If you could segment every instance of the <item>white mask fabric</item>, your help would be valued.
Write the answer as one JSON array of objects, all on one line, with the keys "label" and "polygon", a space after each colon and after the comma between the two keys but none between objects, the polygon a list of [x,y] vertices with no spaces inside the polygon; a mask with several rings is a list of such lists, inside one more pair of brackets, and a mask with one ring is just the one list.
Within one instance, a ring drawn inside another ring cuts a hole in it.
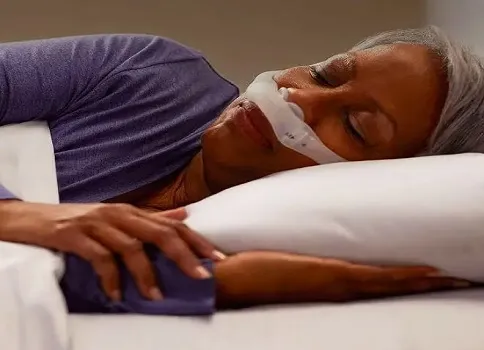
[{"label": "white mask fabric", "polygon": [[245,94],[247,99],[257,105],[270,123],[277,138],[282,145],[310,158],[319,164],[326,164],[346,161],[344,159],[329,149],[319,138],[305,121],[303,110],[296,104],[292,102],[288,102],[289,92],[288,88],[284,88],[279,89],[274,78],[278,71],[271,71],[259,74],[248,87]]}]

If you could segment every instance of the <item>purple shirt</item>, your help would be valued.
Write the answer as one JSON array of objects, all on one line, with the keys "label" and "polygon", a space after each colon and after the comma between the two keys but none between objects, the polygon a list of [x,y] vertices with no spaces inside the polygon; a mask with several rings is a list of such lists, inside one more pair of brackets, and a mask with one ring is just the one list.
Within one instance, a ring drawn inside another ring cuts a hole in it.
[{"label": "purple shirt", "polygon": [[[167,39],[146,35],[98,35],[0,44],[0,125],[36,120],[45,120],[49,124],[55,153],[58,184],[61,202],[99,202],[131,191],[170,176],[185,166],[199,149],[201,134],[238,94],[237,88],[214,71],[200,53]],[[115,305],[109,303],[100,290],[92,268],[78,257],[66,256],[66,276],[62,284],[70,309],[75,311],[134,312],[166,314],[201,314],[212,312],[214,294],[213,281],[192,281],[156,251],[151,256],[165,290],[166,300],[154,303],[142,299],[133,287],[132,281],[122,265],[124,301]],[[13,198],[8,190],[0,185],[0,199]]]}]

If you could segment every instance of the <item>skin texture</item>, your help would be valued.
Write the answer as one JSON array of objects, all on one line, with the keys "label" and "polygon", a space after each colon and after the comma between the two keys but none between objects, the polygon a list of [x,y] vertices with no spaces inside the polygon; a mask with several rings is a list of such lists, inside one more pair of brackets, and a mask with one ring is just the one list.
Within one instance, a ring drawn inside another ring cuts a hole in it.
[{"label": "skin texture", "polygon": [[[309,67],[296,67],[284,71],[275,79],[279,86],[292,88],[289,100],[299,105],[304,111],[306,120],[323,142],[333,151],[347,160],[365,160],[410,157],[422,150],[435,126],[444,102],[446,89],[435,61],[424,46],[398,45],[379,47],[369,50],[338,56],[314,67],[323,76],[319,80],[311,75]],[[312,161],[276,143],[274,135],[269,135],[274,148],[270,150],[262,149],[238,129],[232,126],[233,120],[241,117],[246,111],[230,106],[218,123],[207,131],[203,140],[203,157],[207,186],[217,190],[258,178],[275,172],[313,165]],[[363,142],[348,128],[346,112],[352,116],[353,124],[366,136]],[[355,70],[348,69],[349,61],[354,61]]]},{"label": "skin texture", "polygon": [[[445,100],[447,88],[445,76],[440,68],[441,63],[423,46],[398,44],[338,55],[313,66],[296,67],[283,71],[275,77],[278,86],[289,88],[289,101],[296,103],[304,112],[305,120],[328,148],[349,161],[388,159],[414,156],[422,150],[435,127]],[[395,267],[375,268],[330,260],[275,253],[248,252],[231,257],[217,265],[215,273],[219,285],[218,292],[219,306],[250,305],[278,302],[337,301],[429,291],[470,285],[466,282],[435,277],[436,270],[419,267],[401,268]],[[257,107],[247,102],[243,95],[229,106],[203,136],[202,149],[187,168],[174,182],[138,203],[142,206],[161,209],[169,209],[194,202],[232,186],[251,181],[276,172],[315,165],[313,161],[279,144],[268,122]],[[248,118],[260,133],[258,138],[239,121]]]},{"label": "skin texture", "polygon": [[[219,307],[235,307],[274,303],[324,301],[344,301],[470,286],[467,282],[436,276],[436,271],[429,267],[376,267],[357,265],[346,262],[274,252],[247,252],[226,257],[202,237],[182,223],[187,213],[182,209],[162,213],[202,199],[227,188],[277,172],[314,165],[313,161],[278,144],[269,124],[258,108],[246,101],[243,95],[228,107],[202,137],[202,150],[180,174],[167,183],[153,184],[110,201],[130,204],[71,204],[51,205],[6,201],[0,202],[0,240],[26,243],[77,254],[92,264],[107,295],[114,299],[120,299],[120,283],[114,256],[119,255],[132,274],[142,295],[153,300],[163,298],[141,243],[147,241],[156,245],[186,273],[193,278],[210,278],[206,271],[202,270],[197,256],[210,258],[217,262],[214,269]],[[282,72],[275,78],[279,87],[287,87],[290,92],[289,99],[303,109],[306,121],[329,148],[350,161],[407,157],[413,156],[423,149],[437,122],[447,89],[438,61],[424,47],[400,44],[340,55],[310,67],[295,67]]]},{"label": "skin texture", "polygon": [[211,243],[184,225],[182,221],[186,216],[185,209],[177,209],[170,211],[150,213],[126,204],[64,204],[58,205],[31,203],[13,200],[0,201],[0,240],[35,245],[63,252],[75,254],[90,262],[99,277],[102,287],[108,296],[114,300],[118,300],[122,297],[118,269],[114,256],[119,256],[133,276],[141,294],[148,299],[158,300],[162,298],[162,294],[157,283],[151,264],[143,248],[143,242],[151,243],[177,264],[184,273],[195,279],[205,279],[211,277],[210,273],[200,265],[199,257],[208,258],[218,262],[226,257],[217,251]]},{"label": "skin texture", "polygon": [[466,288],[471,285],[467,282],[445,277],[439,277],[434,269],[427,267],[384,267],[359,265],[348,262],[330,259],[322,259],[306,256],[301,256],[277,252],[244,252],[219,262],[215,267],[215,275],[217,282],[217,302],[219,308],[235,308],[278,303],[338,302],[387,297],[408,294],[421,293],[454,288]]},{"label": "skin texture", "polygon": [[[275,79],[279,87],[286,87],[290,89],[289,99],[303,109],[306,123],[310,125],[326,146],[349,161],[400,158],[413,156],[422,150],[436,125],[446,96],[447,88],[444,75],[439,68],[441,63],[421,45],[398,44],[338,55],[316,65],[291,68],[281,72]],[[200,200],[209,195],[239,184],[254,180],[276,172],[315,165],[313,161],[278,143],[269,123],[258,108],[247,102],[243,95],[231,104],[205,133],[202,140],[202,150],[178,178],[141,200],[136,204],[161,209],[170,209]],[[251,137],[239,123],[245,116],[258,128],[269,147]]]}]

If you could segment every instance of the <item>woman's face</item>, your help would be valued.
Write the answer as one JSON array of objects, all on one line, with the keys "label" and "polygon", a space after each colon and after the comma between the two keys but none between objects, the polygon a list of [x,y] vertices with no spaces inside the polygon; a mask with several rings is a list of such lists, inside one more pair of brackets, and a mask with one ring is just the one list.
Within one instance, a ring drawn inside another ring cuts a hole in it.
[{"label": "woman's face", "polygon": [[[288,69],[275,76],[278,87],[287,87],[290,91],[288,100],[294,102],[304,111],[305,121],[315,132],[326,146],[340,156],[350,161],[398,158],[414,156],[425,147],[427,141],[436,125],[445,99],[447,88],[444,76],[439,68],[440,63],[423,46],[403,44],[397,44],[338,55],[318,64]],[[227,108],[213,126],[208,129],[203,137],[203,159],[207,182],[215,191],[259,178],[276,172],[314,165],[314,161],[285,147],[278,142],[269,123],[260,110],[242,95]]]}]

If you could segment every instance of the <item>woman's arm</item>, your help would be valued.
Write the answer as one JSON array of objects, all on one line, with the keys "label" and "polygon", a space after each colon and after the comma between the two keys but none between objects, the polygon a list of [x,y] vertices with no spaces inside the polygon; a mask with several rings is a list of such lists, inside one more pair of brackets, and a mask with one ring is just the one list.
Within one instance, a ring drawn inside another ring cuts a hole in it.
[{"label": "woman's arm", "polygon": [[[157,39],[151,36],[135,35],[92,35],[0,44],[0,125],[37,120],[53,121],[70,111],[89,102],[91,93],[104,79],[122,69],[125,62],[135,61],[140,52],[148,50]],[[149,59],[144,59],[143,63],[150,64]]]},{"label": "woman's arm", "polygon": [[469,287],[470,282],[449,278],[439,277],[435,269],[428,267],[381,267],[360,265],[342,261],[274,252],[247,252],[232,256],[223,261],[216,264],[214,270],[217,287],[216,291],[217,307],[222,308],[234,308],[277,303],[327,302],[339,302],[380,297],[384,297],[449,289]]},{"label": "woman's arm", "polygon": [[[77,256],[77,259],[67,258],[64,278],[70,289],[73,285],[77,292],[84,296],[90,289],[89,284],[100,295],[104,294],[115,301],[120,301],[124,285],[123,280],[131,279],[131,293],[142,295],[144,299],[158,300],[162,298],[157,277],[150,256],[154,255],[160,262],[162,269],[167,271],[168,278],[171,286],[177,290],[183,287],[202,285],[200,293],[196,291],[192,293],[194,307],[205,309],[201,301],[197,302],[201,295],[213,298],[213,279],[198,257],[204,257],[217,262],[222,256],[207,240],[187,228],[180,222],[187,216],[184,208],[157,214],[148,214],[137,208],[123,204],[53,204],[31,203],[12,200],[0,200],[0,241],[4,241],[34,245]],[[157,254],[148,254],[143,243],[150,243]],[[171,265],[167,264],[165,256],[170,258]],[[123,268],[123,278],[120,277],[121,264]],[[204,264],[211,269],[211,264]]]},{"label": "woman's arm", "polygon": [[[0,126],[38,120],[47,121],[55,124],[57,120],[69,113],[98,100],[99,96],[93,93],[102,82],[121,71],[140,66],[148,66],[160,60],[160,56],[171,53],[165,47],[163,39],[147,35],[92,35],[0,44]],[[10,199],[15,197],[0,184],[0,199]]]}]

